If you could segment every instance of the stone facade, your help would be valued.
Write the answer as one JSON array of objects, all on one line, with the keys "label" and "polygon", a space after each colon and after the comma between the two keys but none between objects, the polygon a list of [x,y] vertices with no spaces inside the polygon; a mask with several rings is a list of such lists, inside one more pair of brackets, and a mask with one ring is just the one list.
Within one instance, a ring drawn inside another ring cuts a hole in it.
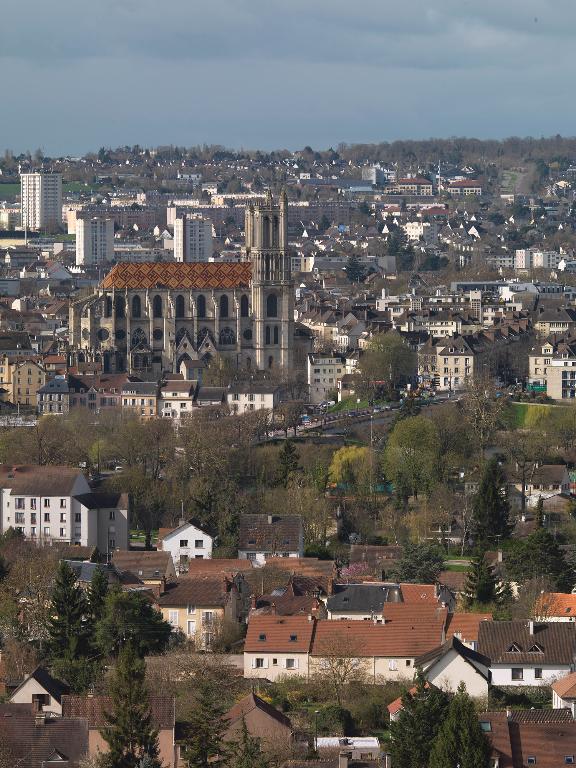
[{"label": "stone facade", "polygon": [[287,238],[287,200],[284,193],[276,204],[269,193],[265,201],[246,208],[246,259],[239,263],[177,263],[117,264],[91,297],[75,300],[70,309],[70,340],[77,361],[101,360],[105,371],[126,371],[151,380],[167,369],[176,372],[186,360],[210,360],[220,355],[235,367],[262,370],[272,368],[292,369],[294,353],[294,292]]}]

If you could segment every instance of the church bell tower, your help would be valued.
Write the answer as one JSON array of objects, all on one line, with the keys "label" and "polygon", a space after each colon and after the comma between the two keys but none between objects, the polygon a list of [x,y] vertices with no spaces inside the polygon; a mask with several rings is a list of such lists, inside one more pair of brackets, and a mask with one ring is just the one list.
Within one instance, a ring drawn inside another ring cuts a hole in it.
[{"label": "church bell tower", "polygon": [[291,260],[288,252],[287,229],[288,206],[286,192],[280,194],[279,202],[275,203],[269,191],[264,201],[247,207],[245,225],[246,253],[252,264],[252,308],[254,319],[254,345],[257,369],[279,367],[290,369],[293,363],[292,355],[294,332],[294,292],[291,274]]}]

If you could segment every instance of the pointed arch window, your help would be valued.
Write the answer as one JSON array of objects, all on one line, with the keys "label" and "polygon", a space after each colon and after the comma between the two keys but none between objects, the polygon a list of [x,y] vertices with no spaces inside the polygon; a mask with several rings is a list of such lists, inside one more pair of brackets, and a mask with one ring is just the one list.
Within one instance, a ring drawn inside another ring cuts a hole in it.
[{"label": "pointed arch window", "polygon": [[125,300],[123,296],[117,296],[115,300],[116,306],[116,318],[124,318],[125,314]]},{"label": "pointed arch window", "polygon": [[221,295],[219,302],[219,309],[220,317],[225,318],[229,317],[229,301],[227,295]]},{"label": "pointed arch window", "polygon": [[278,305],[277,294],[272,293],[267,296],[266,303],[266,313],[267,317],[278,317]]},{"label": "pointed arch window", "polygon": [[105,317],[107,318],[111,317],[112,313],[112,299],[110,296],[106,296],[105,301]]},{"label": "pointed arch window", "polygon": [[265,344],[269,345],[271,342],[271,331],[270,326],[266,326],[265,331]]},{"label": "pointed arch window", "polygon": [[204,295],[199,295],[197,298],[197,313],[199,318],[206,318],[206,300]]},{"label": "pointed arch window", "polygon": [[176,318],[181,318],[185,316],[185,300],[183,295],[177,295],[175,302],[175,314]]},{"label": "pointed arch window", "polygon": [[279,342],[279,331],[278,326],[274,326],[273,333],[273,342],[276,346]]},{"label": "pointed arch window", "polygon": [[141,300],[139,296],[135,295],[132,300],[132,317],[137,318],[141,318]]},{"label": "pointed arch window", "polygon": [[153,301],[152,309],[154,318],[161,318],[163,315],[163,306],[162,297],[158,294],[154,296]]},{"label": "pointed arch window", "polygon": [[240,303],[240,309],[241,317],[249,317],[249,301],[248,296],[244,294],[241,296]]}]

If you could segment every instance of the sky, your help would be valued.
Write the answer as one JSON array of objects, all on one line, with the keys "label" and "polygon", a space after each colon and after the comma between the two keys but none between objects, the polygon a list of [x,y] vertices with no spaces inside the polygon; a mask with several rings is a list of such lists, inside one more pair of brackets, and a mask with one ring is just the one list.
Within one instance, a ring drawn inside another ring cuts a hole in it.
[{"label": "sky", "polygon": [[0,19],[0,148],[19,152],[41,148],[47,155],[80,154],[100,147],[217,144],[235,148],[325,148],[339,144],[457,136],[500,138],[508,136],[573,135],[576,115],[575,77],[576,0],[192,0],[5,0]]}]

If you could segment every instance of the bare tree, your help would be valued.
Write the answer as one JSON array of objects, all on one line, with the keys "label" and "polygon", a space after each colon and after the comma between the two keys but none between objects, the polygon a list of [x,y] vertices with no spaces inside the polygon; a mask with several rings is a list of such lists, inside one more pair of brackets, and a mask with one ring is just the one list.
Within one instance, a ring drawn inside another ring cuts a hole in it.
[{"label": "bare tree", "polygon": [[331,688],[338,705],[342,706],[343,692],[346,686],[353,682],[365,682],[367,675],[365,665],[361,655],[360,644],[350,635],[344,632],[338,633],[330,633],[317,644],[317,651],[319,655],[314,675],[318,682],[323,682]]}]

